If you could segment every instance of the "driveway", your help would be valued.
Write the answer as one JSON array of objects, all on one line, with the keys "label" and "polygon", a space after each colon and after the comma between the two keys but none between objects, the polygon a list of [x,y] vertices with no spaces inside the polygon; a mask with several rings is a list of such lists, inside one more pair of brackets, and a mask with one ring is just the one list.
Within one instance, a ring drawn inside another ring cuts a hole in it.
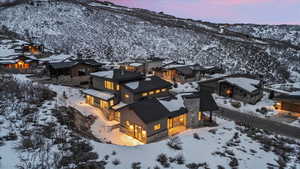
[{"label": "driveway", "polygon": [[261,118],[247,114],[238,112],[239,111],[235,111],[220,107],[220,112],[215,115],[220,116],[227,118],[236,122],[240,122],[247,125],[251,127],[254,127],[266,130],[282,135],[295,138],[300,139],[300,128],[292,126],[279,122],[267,119]]}]

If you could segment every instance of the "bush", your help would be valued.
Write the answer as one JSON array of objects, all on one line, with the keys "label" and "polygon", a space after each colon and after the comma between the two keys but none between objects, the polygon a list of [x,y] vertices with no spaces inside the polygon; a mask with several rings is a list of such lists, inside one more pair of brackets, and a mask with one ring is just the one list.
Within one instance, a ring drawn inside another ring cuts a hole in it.
[{"label": "bush", "polygon": [[115,159],[111,162],[113,163],[111,164],[118,165],[121,163],[119,159]]},{"label": "bush", "polygon": [[232,101],[231,104],[232,106],[236,108],[240,108],[241,107],[241,103],[240,102],[236,102]]},{"label": "bush", "polygon": [[177,150],[182,150],[182,143],[179,137],[175,136],[177,137],[171,137],[168,142],[167,145],[171,148]]},{"label": "bush", "polygon": [[200,140],[200,137],[198,133],[194,133],[193,135],[193,139],[194,138],[198,140]]},{"label": "bush", "polygon": [[157,158],[157,160],[164,168],[168,168],[170,165],[168,161],[168,156],[167,158],[166,154],[162,154],[164,153],[160,154]]},{"label": "bush", "polygon": [[131,169],[141,169],[141,163],[139,162],[136,162],[132,163],[131,167],[133,168]]},{"label": "bush", "polygon": [[185,160],[183,155],[181,154],[180,154],[175,157],[176,159],[177,164],[181,165],[185,163]]},{"label": "bush", "polygon": [[186,167],[190,169],[198,169],[200,167],[199,164],[195,163],[188,163],[190,164],[186,164]]}]

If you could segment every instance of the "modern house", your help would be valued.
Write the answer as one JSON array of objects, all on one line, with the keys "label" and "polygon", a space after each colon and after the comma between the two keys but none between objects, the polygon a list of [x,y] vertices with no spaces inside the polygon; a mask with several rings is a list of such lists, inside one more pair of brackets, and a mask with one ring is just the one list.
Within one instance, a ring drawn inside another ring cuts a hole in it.
[{"label": "modern house", "polygon": [[249,78],[241,77],[227,77],[223,79],[218,81],[218,95],[227,97],[242,101],[246,103],[252,104],[256,104],[259,100],[260,101],[263,96],[263,87],[261,81]]},{"label": "modern house", "polygon": [[29,44],[25,44],[20,47],[22,48],[16,49],[15,48],[16,52],[20,52],[24,54],[39,55],[44,52],[44,46],[42,45],[32,44],[33,43]]},{"label": "modern house", "polygon": [[136,61],[134,62],[129,62],[121,63],[120,65],[120,69],[128,71],[138,72],[143,74],[147,74],[152,73],[152,71],[156,68],[160,68],[163,64],[163,60],[162,58],[154,57],[150,57],[152,58],[144,59],[136,59]]},{"label": "modern house", "polygon": [[246,103],[252,104],[256,104],[263,96],[263,86],[261,82],[262,81],[256,80],[245,75],[240,75],[236,74],[238,75],[224,75],[209,79],[201,81],[199,83],[200,88],[204,87],[208,90],[213,93],[215,93],[221,96],[232,98],[236,100],[239,100]]},{"label": "modern house", "polygon": [[5,69],[17,70],[24,71],[31,69],[35,67],[37,67],[38,63],[39,63],[38,59],[33,56],[29,56],[22,55],[18,56],[13,56],[9,58],[3,59],[0,60],[0,67],[1,67]]},{"label": "modern house", "polygon": [[154,69],[154,73],[155,75],[160,77],[165,80],[172,82],[184,83],[194,81],[200,80],[201,76],[200,67],[199,69],[198,65],[186,65],[175,63],[170,63],[172,64],[167,64],[162,67],[159,67]]},{"label": "modern house", "polygon": [[295,113],[300,113],[300,92],[293,92],[295,93],[287,94],[282,94],[274,97],[273,99],[277,101],[278,102],[274,105],[275,109],[284,110],[282,111],[287,111]]},{"label": "modern house", "polygon": [[126,63],[121,63],[120,65],[120,69],[122,70],[134,72],[144,73],[145,71],[145,65],[144,63],[134,62],[124,62]]},{"label": "modern house", "polygon": [[139,73],[135,72],[126,71],[118,69],[114,69],[114,70],[91,73],[91,83],[90,85],[92,89],[88,89],[89,91],[84,90],[86,97],[86,102],[91,105],[92,105],[101,109],[105,117],[109,120],[113,120],[120,121],[120,114],[117,110],[126,104],[121,100],[121,95],[123,87],[122,88],[123,84],[144,79],[144,76]]},{"label": "modern house", "polygon": [[52,80],[54,80],[62,82],[72,82],[74,85],[87,84],[89,83],[89,74],[93,72],[95,72],[101,70],[101,68],[102,64],[97,62],[93,60],[70,60],[72,61],[52,62],[51,62],[46,65],[47,69],[47,71]]},{"label": "modern house", "polygon": [[131,104],[125,106],[118,111],[121,112],[120,125],[120,131],[125,133],[131,136],[144,143],[148,143],[160,140],[165,138],[179,133],[186,130],[188,128],[194,128],[202,126],[209,122],[212,118],[208,116],[213,114],[211,112],[217,111],[218,108],[212,97],[209,92],[208,94],[199,92],[201,93],[197,93],[181,94],[164,98],[156,99],[158,98],[147,98]]}]

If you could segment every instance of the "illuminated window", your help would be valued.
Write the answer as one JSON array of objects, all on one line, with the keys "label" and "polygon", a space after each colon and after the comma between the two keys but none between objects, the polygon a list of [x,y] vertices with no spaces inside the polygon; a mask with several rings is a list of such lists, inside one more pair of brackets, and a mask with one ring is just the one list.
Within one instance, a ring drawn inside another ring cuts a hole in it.
[{"label": "illuminated window", "polygon": [[116,86],[116,90],[119,91],[120,89],[120,85],[117,84]]},{"label": "illuminated window", "polygon": [[104,84],[105,88],[112,90],[114,90],[114,83],[110,81],[106,81],[105,79]]},{"label": "illuminated window", "polygon": [[168,89],[161,89],[162,92],[164,92]]},{"label": "illuminated window", "polygon": [[155,125],[154,126],[154,130],[159,130],[161,126],[159,125],[161,124],[157,124]]},{"label": "illuminated window", "polygon": [[106,101],[100,100],[100,108],[108,108],[109,106],[108,102]]},{"label": "illuminated window", "polygon": [[142,137],[145,138],[146,136],[146,131],[144,130],[142,130]]},{"label": "illuminated window", "polygon": [[150,91],[149,94],[150,95],[154,94],[154,91]]},{"label": "illuminated window", "polygon": [[110,106],[113,106],[114,104],[114,100],[110,100]]},{"label": "illuminated window", "polygon": [[93,97],[89,95],[87,95],[86,98],[86,103],[90,104],[91,105],[95,104],[94,103],[94,97]]},{"label": "illuminated window", "polygon": [[130,122],[128,121],[125,122],[126,126],[130,127],[128,126],[130,126]]},{"label": "illuminated window", "polygon": [[159,93],[160,93],[160,90],[157,90],[154,92]]},{"label": "illuminated window", "polygon": [[127,94],[123,95],[126,97],[124,98],[129,98],[129,95]]},{"label": "illuminated window", "polygon": [[149,94],[147,93],[143,93],[142,96],[147,96]]},{"label": "illuminated window", "polygon": [[198,120],[202,120],[202,112],[198,112]]}]

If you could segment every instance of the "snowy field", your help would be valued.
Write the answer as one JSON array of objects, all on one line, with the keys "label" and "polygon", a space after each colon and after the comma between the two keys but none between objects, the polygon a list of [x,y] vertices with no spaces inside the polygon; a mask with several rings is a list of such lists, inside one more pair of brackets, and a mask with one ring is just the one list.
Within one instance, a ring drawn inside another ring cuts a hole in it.
[{"label": "snowy field", "polygon": [[[238,126],[232,122],[217,118],[218,127],[210,127],[195,129],[190,129],[178,135],[179,141],[178,145],[182,146],[182,150],[176,150],[168,146],[169,139],[154,143],[144,145],[133,139],[121,133],[117,130],[110,131],[104,130],[105,126],[110,126],[116,124],[113,122],[106,121],[101,112],[97,109],[84,103],[84,99],[79,89],[61,86],[49,85],[50,88],[59,94],[51,104],[46,103],[41,107],[40,112],[49,110],[56,105],[72,106],[81,111],[85,116],[90,115],[96,115],[97,119],[91,127],[93,134],[100,139],[113,142],[110,144],[101,143],[93,141],[89,141],[98,155],[98,159],[106,162],[105,168],[110,169],[118,169],[131,168],[133,163],[140,163],[141,167],[147,169],[148,167],[153,168],[156,166],[163,168],[157,160],[158,156],[163,153],[170,159],[184,158],[184,165],[175,161],[169,162],[170,168],[177,169],[189,168],[193,163],[203,167],[214,168],[222,167],[229,168],[238,163],[236,168],[249,169],[259,169],[268,168],[268,166],[277,166],[279,157],[274,151],[266,150],[265,145],[255,138],[260,136],[275,140],[281,138],[270,134],[266,134],[258,129],[253,136],[243,127]],[[22,153],[17,151],[15,148],[17,141],[11,141],[0,147],[0,155],[2,158],[0,168],[11,169],[15,168],[15,164],[19,161],[19,157]],[[300,168],[299,162],[292,154],[286,154],[289,158],[288,167]],[[3,122],[1,126],[1,135],[7,134],[10,124],[6,122],[4,117],[0,116]],[[40,122],[55,121],[49,112],[40,117]],[[14,76],[21,82],[29,80],[23,74]],[[293,144],[285,144],[285,146],[296,148],[300,146],[295,143]],[[55,152],[56,148],[52,146],[51,151]]]}]

